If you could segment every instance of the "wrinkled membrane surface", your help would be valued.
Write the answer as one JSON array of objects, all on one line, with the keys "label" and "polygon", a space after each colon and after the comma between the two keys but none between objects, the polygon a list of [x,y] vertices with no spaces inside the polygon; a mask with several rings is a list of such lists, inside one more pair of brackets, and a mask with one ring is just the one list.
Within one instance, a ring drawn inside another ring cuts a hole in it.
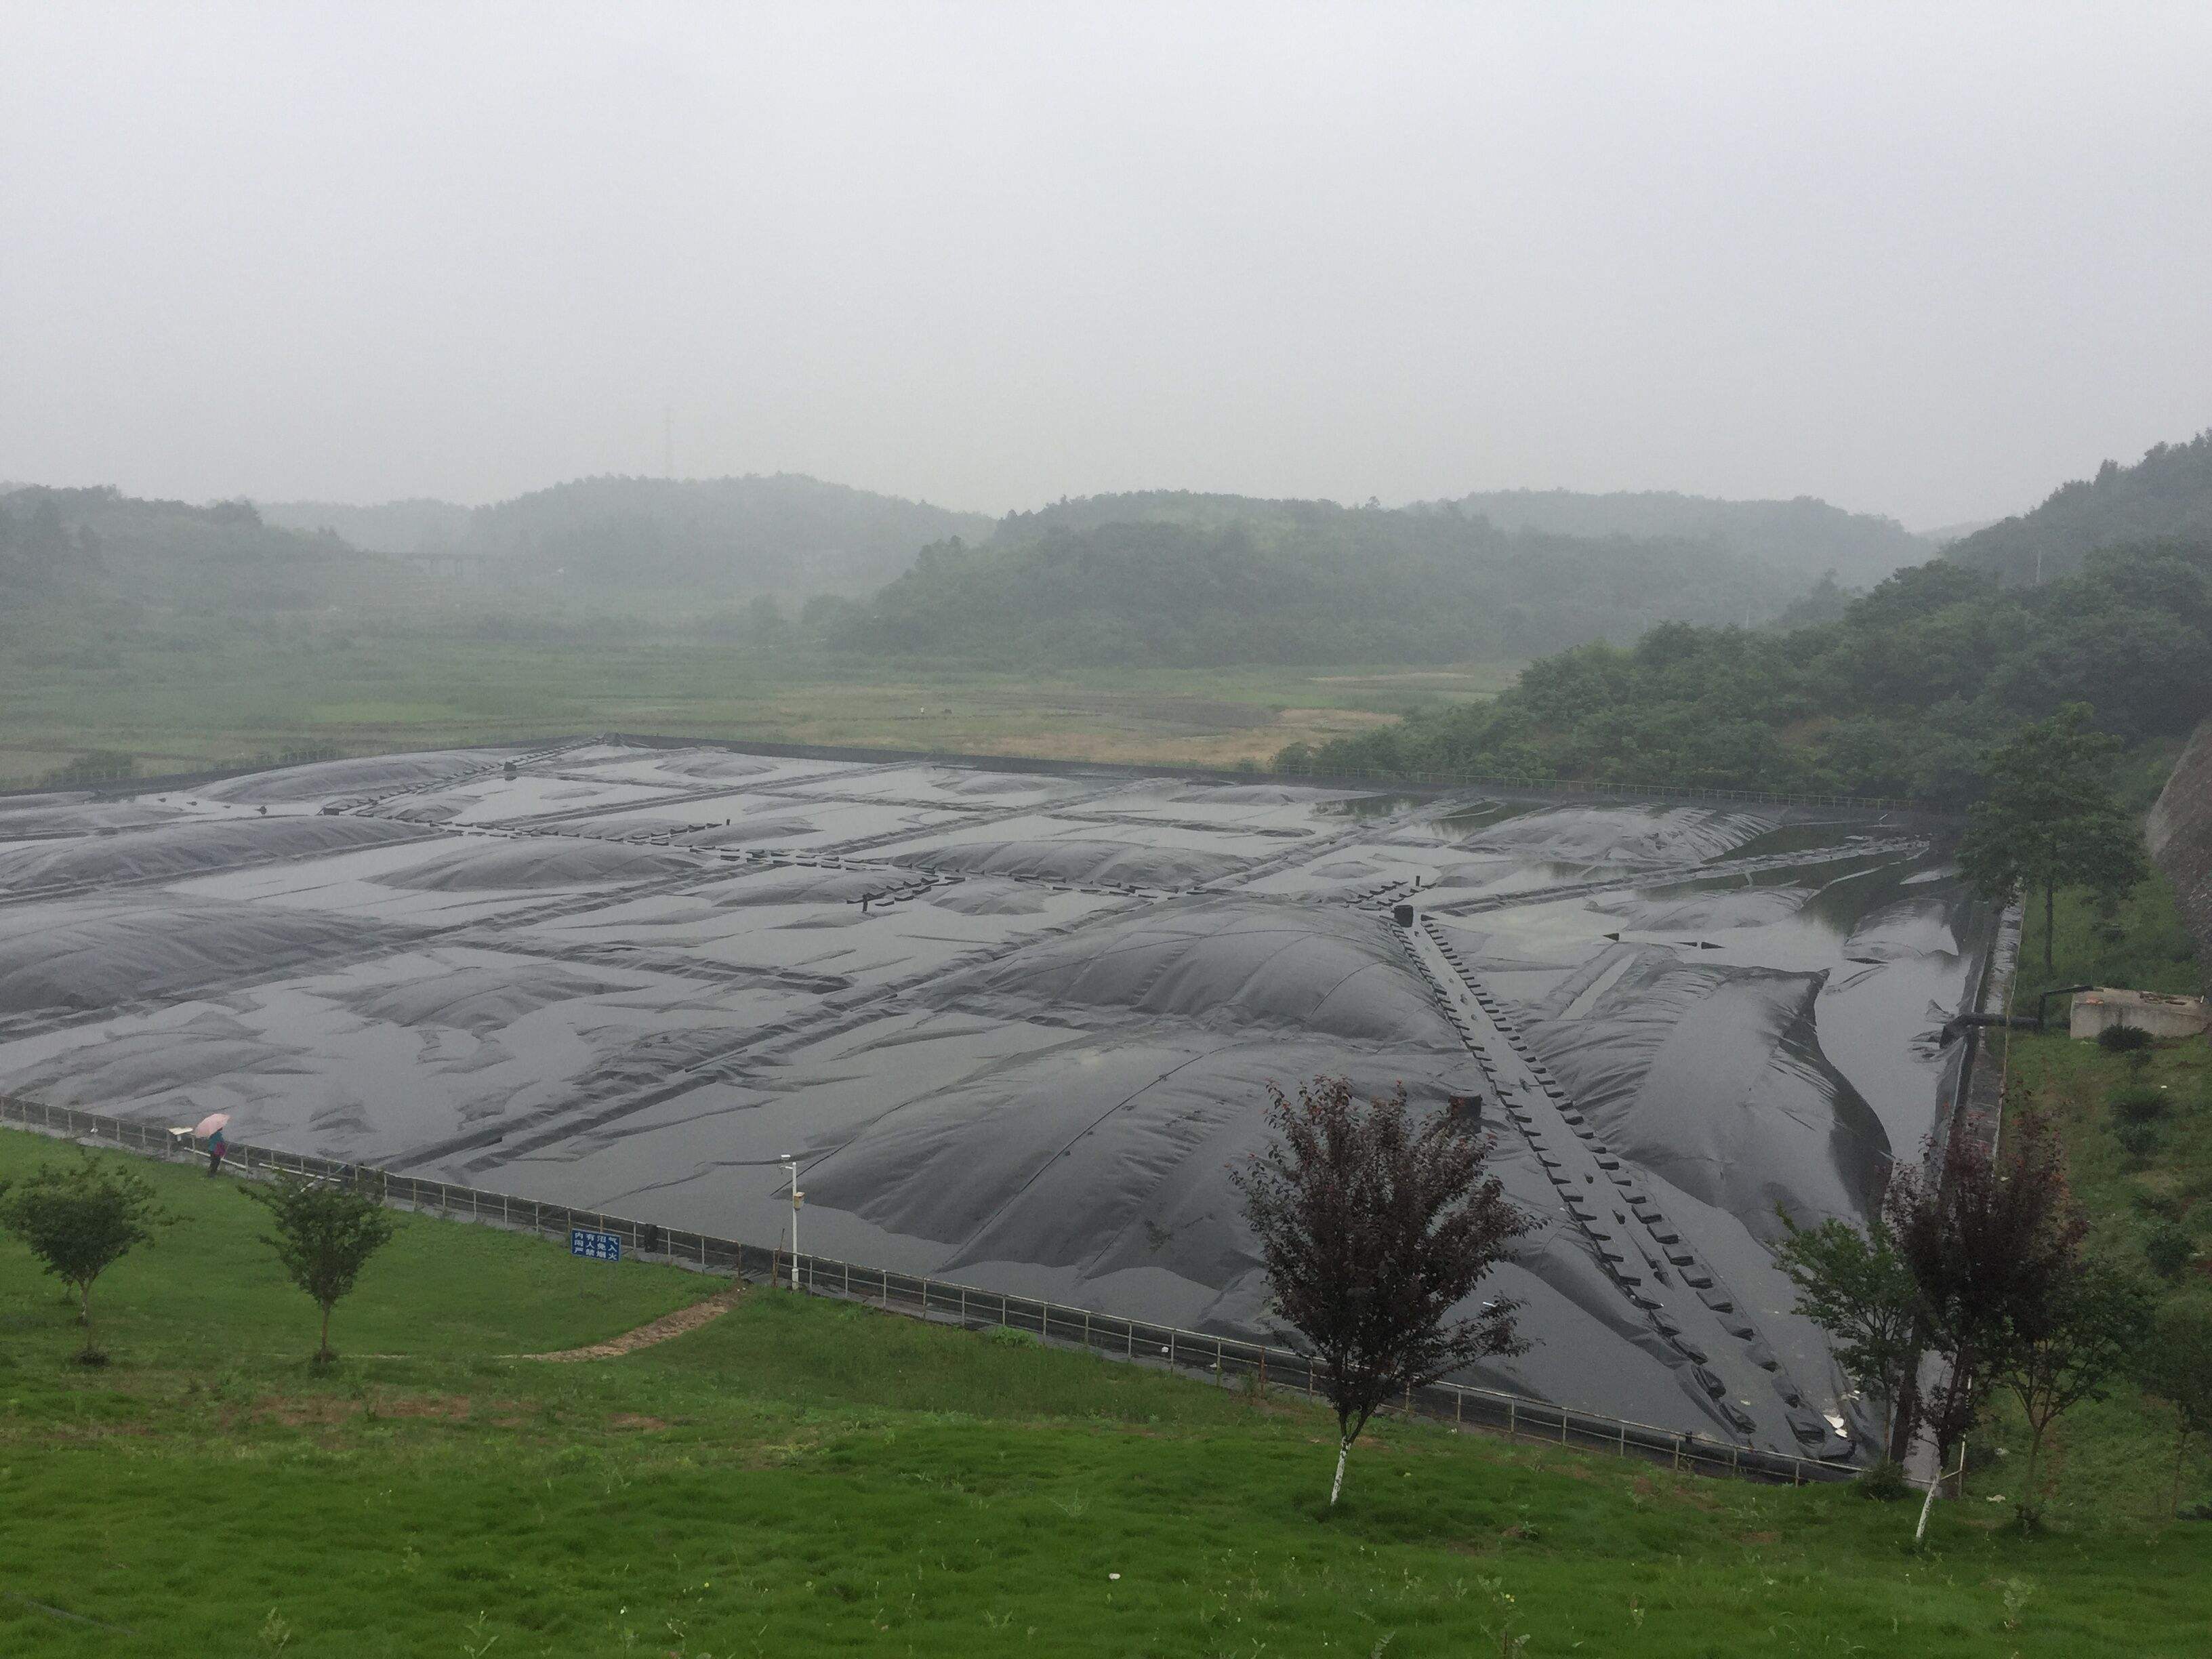
[{"label": "wrinkled membrane surface", "polygon": [[1981,921],[1955,878],[1942,831],[1846,811],[1396,797],[1314,788],[857,763],[599,743],[541,756],[463,750],[317,764],[126,801],[58,793],[0,801],[0,1088],[32,1098],[178,1127],[228,1110],[233,1138],[763,1243],[786,1235],[780,1155],[804,1162],[803,1246],[823,1255],[1238,1337],[1279,1337],[1231,1172],[1267,1143],[1267,1090],[1328,1073],[1436,1112],[1449,1095],[1480,1096],[1492,1167],[1534,1226],[1480,1295],[1518,1297],[1531,1352],[1463,1377],[1642,1422],[1790,1451],[1853,1455],[1869,1424],[1769,1257],[1783,1221],[1863,1217],[1894,1158],[1919,1155],[1952,1062],[1936,1035],[1978,972]]}]

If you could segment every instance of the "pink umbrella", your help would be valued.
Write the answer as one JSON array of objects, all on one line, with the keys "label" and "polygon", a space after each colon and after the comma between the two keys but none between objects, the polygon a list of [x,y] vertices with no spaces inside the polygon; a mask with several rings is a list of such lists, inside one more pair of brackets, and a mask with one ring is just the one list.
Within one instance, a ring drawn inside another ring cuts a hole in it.
[{"label": "pink umbrella", "polygon": [[230,1121],[230,1114],[219,1112],[210,1115],[198,1122],[191,1132],[194,1139],[204,1139],[224,1128]]}]

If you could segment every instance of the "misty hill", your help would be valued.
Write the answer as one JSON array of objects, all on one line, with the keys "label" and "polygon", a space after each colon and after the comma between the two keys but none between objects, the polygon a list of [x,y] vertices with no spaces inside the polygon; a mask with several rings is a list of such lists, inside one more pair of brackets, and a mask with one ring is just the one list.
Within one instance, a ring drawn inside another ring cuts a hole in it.
[{"label": "misty hill", "polygon": [[1506,531],[1451,506],[1397,510],[1164,492],[1075,501],[1008,518],[984,546],[950,539],[922,550],[913,569],[867,601],[815,612],[830,643],[883,653],[1012,663],[1434,662],[1532,654],[1602,637],[1631,638],[1661,620],[1758,622],[1778,614],[1807,584],[1723,546],[1679,540],[1585,539]]},{"label": "misty hill", "polygon": [[1869,586],[1905,566],[1923,562],[1932,544],[1887,517],[1850,513],[1816,499],[1731,501],[1666,492],[1579,493],[1563,490],[1515,490],[1471,493],[1455,504],[1507,529],[1526,529],[1578,537],[1626,536],[1714,542],[1810,580],[1832,569],[1846,586]]},{"label": "misty hill", "polygon": [[125,496],[112,488],[56,489],[32,486],[0,495],[0,593],[15,606],[36,607],[64,603],[113,601],[193,613],[233,615],[322,607],[394,589],[408,574],[329,534],[308,534],[266,524],[250,502],[229,501],[204,506]]},{"label": "misty hill", "polygon": [[2063,483],[2038,507],[1964,538],[1945,549],[1945,557],[1972,568],[1990,572],[2010,582],[2046,580],[2080,569],[2086,556],[2099,549],[2163,538],[2202,541],[2212,539],[2212,429],[2185,443],[2157,445],[2131,468],[2107,459],[2093,478]]},{"label": "misty hill", "polygon": [[256,504],[264,521],[277,526],[313,533],[327,530],[358,549],[389,554],[451,550],[465,541],[472,514],[469,507],[432,499],[418,498],[368,506],[316,501],[261,502]]},{"label": "misty hill", "polygon": [[2129,742],[2181,736],[2212,712],[2212,538],[2100,549],[2074,573],[2031,588],[1940,559],[1898,574],[1823,623],[1789,631],[1662,626],[1626,649],[1596,644],[1538,660],[1495,701],[1410,714],[1398,725],[1279,757],[1286,769],[1446,771],[1964,799],[1973,794],[1984,751],[2026,720],[2046,717],[2067,702],[2089,703],[2100,726]]},{"label": "misty hill", "polygon": [[994,527],[991,519],[790,474],[696,480],[603,477],[564,483],[474,510],[424,500],[359,507],[312,502],[275,504],[264,510],[271,520],[305,529],[331,528],[358,545],[398,553],[455,552],[495,559],[503,585],[555,589],[584,598],[683,594],[707,598],[766,591],[854,589],[886,581],[907,568],[919,547],[951,537],[987,537]]}]

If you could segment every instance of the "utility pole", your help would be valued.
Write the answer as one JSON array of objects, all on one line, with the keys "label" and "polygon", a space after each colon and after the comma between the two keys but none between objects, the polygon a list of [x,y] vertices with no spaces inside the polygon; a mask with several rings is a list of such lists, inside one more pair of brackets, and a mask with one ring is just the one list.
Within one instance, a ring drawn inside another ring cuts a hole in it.
[{"label": "utility pole", "polygon": [[795,1292],[799,1287],[799,1212],[804,1195],[799,1185],[799,1165],[795,1157],[784,1157],[781,1160],[788,1176],[792,1206],[790,1228],[791,1243],[791,1287]]}]

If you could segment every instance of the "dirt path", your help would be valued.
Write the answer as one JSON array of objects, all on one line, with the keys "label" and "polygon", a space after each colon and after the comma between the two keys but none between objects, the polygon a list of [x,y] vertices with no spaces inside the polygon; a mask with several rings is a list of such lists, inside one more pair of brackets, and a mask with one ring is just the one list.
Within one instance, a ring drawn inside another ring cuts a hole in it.
[{"label": "dirt path", "polygon": [[553,1362],[587,1361],[616,1358],[673,1339],[712,1322],[733,1307],[743,1294],[742,1290],[733,1290],[690,1305],[599,1344],[561,1352],[518,1356],[524,1358]]}]

